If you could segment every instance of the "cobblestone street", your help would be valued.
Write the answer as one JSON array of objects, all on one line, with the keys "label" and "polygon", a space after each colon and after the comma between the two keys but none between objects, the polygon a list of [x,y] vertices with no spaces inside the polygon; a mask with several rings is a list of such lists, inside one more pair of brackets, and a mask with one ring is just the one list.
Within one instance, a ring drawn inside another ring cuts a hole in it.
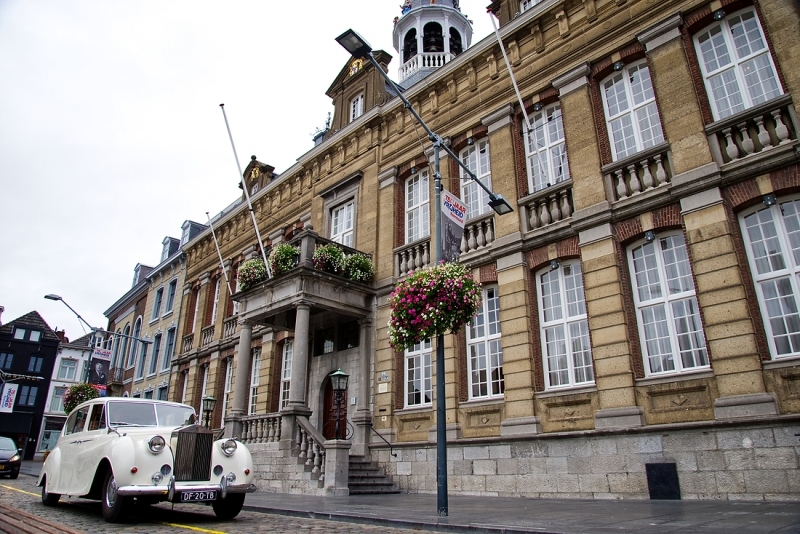
[{"label": "cobblestone street", "polygon": [[[102,519],[99,501],[63,498],[56,508],[47,508],[41,503],[40,488],[36,487],[36,478],[22,475],[18,480],[0,479],[0,504],[88,533],[132,533],[141,534],[155,532],[167,534],[187,534],[193,532],[216,534],[323,532],[328,533],[368,533],[409,534],[410,530],[322,520],[307,519],[270,514],[243,511],[235,519],[228,521],[218,521],[210,508],[203,505],[179,505],[173,510],[171,505],[165,503],[133,510],[128,519],[123,524],[109,524]],[[0,516],[0,533],[3,521]]]}]

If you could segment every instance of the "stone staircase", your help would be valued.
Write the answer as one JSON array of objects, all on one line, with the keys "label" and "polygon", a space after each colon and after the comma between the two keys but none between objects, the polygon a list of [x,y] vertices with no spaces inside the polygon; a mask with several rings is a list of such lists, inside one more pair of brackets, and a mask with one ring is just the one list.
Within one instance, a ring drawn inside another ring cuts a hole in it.
[{"label": "stone staircase", "polygon": [[378,466],[376,462],[366,460],[364,456],[349,456],[349,470],[348,483],[350,494],[381,494],[400,493],[391,478],[384,473],[383,469]]}]

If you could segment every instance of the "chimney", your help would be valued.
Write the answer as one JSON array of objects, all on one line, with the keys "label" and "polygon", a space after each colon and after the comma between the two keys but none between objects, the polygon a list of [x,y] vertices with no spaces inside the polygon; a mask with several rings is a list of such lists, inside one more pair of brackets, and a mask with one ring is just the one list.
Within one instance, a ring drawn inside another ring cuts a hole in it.
[{"label": "chimney", "polygon": [[4,311],[4,306],[0,306],[0,326],[2,326],[2,314]]},{"label": "chimney", "polygon": [[69,343],[69,339],[65,336],[65,330],[57,330],[57,328],[55,332],[61,343]]}]

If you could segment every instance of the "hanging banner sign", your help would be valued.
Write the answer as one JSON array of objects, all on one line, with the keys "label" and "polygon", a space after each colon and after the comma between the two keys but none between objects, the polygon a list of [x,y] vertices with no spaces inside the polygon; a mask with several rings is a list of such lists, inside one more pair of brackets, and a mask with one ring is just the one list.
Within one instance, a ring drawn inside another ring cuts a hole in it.
[{"label": "hanging banner sign", "polygon": [[442,259],[446,261],[456,261],[460,255],[461,251],[461,244],[464,228],[467,209],[466,205],[456,196],[445,189],[442,189],[441,196],[441,209],[442,213],[441,224]]},{"label": "hanging banner sign", "polygon": [[0,413],[12,413],[17,394],[19,388],[18,384],[5,383],[0,398]]}]

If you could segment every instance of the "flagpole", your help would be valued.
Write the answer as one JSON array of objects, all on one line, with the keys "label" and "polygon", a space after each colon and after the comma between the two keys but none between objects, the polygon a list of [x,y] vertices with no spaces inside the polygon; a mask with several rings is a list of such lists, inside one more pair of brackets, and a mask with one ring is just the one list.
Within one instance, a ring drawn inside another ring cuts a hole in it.
[{"label": "flagpole", "polygon": [[257,238],[259,246],[261,250],[262,257],[266,267],[268,277],[271,278],[272,274],[260,233],[256,220],[248,189],[244,180],[243,175],[234,143],[225,111],[224,103],[220,104],[231,144],[238,169],[240,182],[246,198]]},{"label": "flagpole", "polygon": [[229,291],[229,295],[232,295],[233,293],[229,280],[222,255],[220,249],[213,225],[213,223],[209,215],[209,212],[206,212],[208,219],[209,224],[212,232],[212,236],[215,243],[216,251],[217,251],[220,262],[226,282],[227,287]]}]

